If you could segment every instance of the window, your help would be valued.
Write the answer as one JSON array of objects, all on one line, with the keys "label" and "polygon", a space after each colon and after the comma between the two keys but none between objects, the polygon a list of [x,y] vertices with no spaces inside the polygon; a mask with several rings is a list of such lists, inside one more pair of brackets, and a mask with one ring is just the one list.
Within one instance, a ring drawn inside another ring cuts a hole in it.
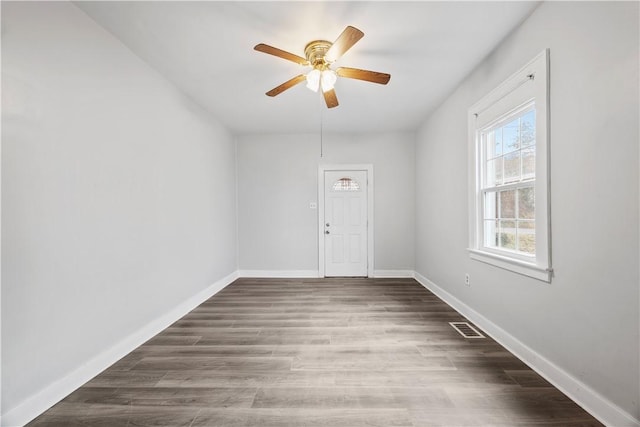
[{"label": "window", "polygon": [[546,50],[477,103],[469,110],[470,160],[471,179],[470,186],[470,247],[470,258],[549,282],[551,278],[550,252],[548,150],[548,50]]},{"label": "window", "polygon": [[482,157],[480,190],[482,203],[484,207],[483,225],[484,247],[501,250],[520,255],[535,256],[535,104],[529,104],[524,107],[524,111],[518,111],[507,117],[503,121],[480,132],[480,140]]},{"label": "window", "polygon": [[360,187],[357,181],[345,177],[338,180],[333,184],[333,191],[359,191]]}]

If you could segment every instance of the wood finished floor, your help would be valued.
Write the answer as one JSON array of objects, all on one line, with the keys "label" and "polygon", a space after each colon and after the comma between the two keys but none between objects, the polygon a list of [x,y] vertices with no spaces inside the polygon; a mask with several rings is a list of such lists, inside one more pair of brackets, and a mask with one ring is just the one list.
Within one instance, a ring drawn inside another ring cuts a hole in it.
[{"label": "wood finished floor", "polygon": [[145,343],[30,423],[28,426],[332,426],[602,426],[600,423],[492,339],[463,339],[447,322],[466,320],[412,279],[239,279],[152,339]]}]

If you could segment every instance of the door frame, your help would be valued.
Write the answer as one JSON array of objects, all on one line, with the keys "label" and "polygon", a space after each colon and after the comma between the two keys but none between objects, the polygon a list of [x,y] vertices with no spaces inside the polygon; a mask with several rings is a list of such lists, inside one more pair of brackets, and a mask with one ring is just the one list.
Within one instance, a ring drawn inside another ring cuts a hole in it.
[{"label": "door frame", "polygon": [[324,234],[325,214],[325,189],[324,176],[326,171],[367,171],[367,277],[374,277],[374,218],[373,211],[374,201],[373,197],[374,193],[374,185],[373,164],[320,164],[318,171],[318,273],[319,277],[325,277],[325,238]]}]

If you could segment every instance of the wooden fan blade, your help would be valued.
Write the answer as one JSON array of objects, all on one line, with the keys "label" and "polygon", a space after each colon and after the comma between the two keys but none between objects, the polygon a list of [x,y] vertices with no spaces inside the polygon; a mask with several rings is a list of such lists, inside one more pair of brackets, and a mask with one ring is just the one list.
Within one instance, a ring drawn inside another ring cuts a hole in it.
[{"label": "wooden fan blade", "polygon": [[267,92],[266,93],[267,96],[274,97],[278,95],[288,89],[298,84],[306,79],[305,75],[301,74],[289,80],[282,84]]},{"label": "wooden fan blade", "polygon": [[361,80],[385,85],[389,82],[391,76],[389,74],[366,70],[345,67],[341,67],[336,70],[336,74],[342,77]]},{"label": "wooden fan blade", "polygon": [[328,108],[333,108],[338,106],[339,105],[337,97],[334,89],[331,89],[331,90],[324,92],[323,93],[326,104]]},{"label": "wooden fan blade", "polygon": [[262,43],[255,46],[254,49],[257,51],[272,55],[297,63],[301,65],[309,65],[309,63],[306,59],[294,54],[285,51]]},{"label": "wooden fan blade", "polygon": [[325,54],[325,61],[331,63],[337,60],[357,42],[364,36],[363,32],[356,28],[348,25],[345,30],[340,35]]}]

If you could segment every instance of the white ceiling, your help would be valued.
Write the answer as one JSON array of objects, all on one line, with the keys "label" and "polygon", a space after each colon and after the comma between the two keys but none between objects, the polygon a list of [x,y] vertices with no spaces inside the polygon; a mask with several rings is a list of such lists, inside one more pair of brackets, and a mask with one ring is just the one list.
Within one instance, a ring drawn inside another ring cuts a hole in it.
[{"label": "white ceiling", "polygon": [[[415,130],[424,119],[493,48],[535,8],[538,2],[369,2],[302,2],[132,1],[78,2],[74,3],[235,133],[271,132],[286,133],[319,131],[321,119],[324,131],[347,132]],[[306,43],[315,39],[335,40],[347,25],[356,26],[366,35],[335,64],[390,73],[392,77],[387,86],[342,78],[335,84],[340,107],[328,110],[321,96],[300,84],[274,98],[266,97],[265,92],[306,70],[297,64],[252,50],[255,45],[262,42],[301,56]]]}]

